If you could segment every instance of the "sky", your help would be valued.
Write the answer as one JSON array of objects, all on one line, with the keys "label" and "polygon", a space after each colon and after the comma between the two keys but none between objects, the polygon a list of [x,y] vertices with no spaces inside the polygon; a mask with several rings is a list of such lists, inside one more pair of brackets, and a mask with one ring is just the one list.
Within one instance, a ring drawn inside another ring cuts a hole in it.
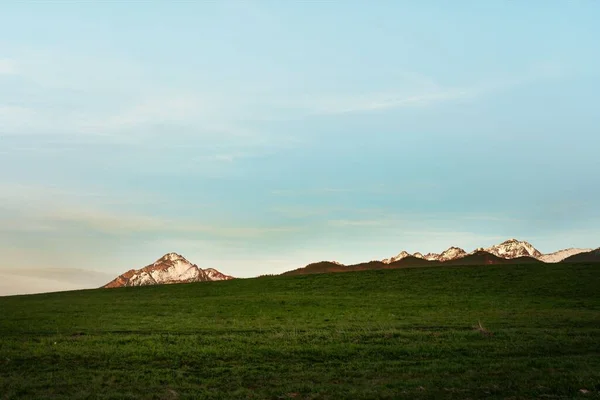
[{"label": "sky", "polygon": [[0,295],[98,287],[131,268],[141,268],[168,252],[178,252],[194,263],[238,277],[280,273],[322,259],[348,263],[387,258],[402,251],[439,252],[453,245],[471,250],[514,238],[528,241],[544,253],[568,247],[600,247],[600,24],[600,3],[589,1],[454,1],[322,1],[247,1],[205,2],[1,2],[0,13]]}]

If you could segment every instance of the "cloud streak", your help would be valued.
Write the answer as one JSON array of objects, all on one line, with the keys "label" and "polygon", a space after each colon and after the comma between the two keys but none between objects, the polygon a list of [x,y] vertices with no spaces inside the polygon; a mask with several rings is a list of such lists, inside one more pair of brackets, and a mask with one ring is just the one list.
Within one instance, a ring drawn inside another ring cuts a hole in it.
[{"label": "cloud streak", "polygon": [[476,90],[468,88],[462,89],[443,89],[436,91],[417,94],[403,94],[399,93],[385,94],[375,94],[359,96],[336,97],[330,98],[317,98],[314,103],[313,115],[330,115],[390,110],[394,109],[410,107],[422,107],[431,106],[436,104],[475,97],[480,93]]},{"label": "cloud streak", "polygon": [[43,207],[30,206],[25,208],[5,208],[8,213],[3,216],[0,213],[0,231],[8,233],[12,232],[33,233],[46,233],[51,232],[64,235],[71,235],[79,231],[100,233],[118,237],[143,234],[168,236],[175,237],[204,236],[214,238],[250,239],[270,237],[297,231],[298,228],[290,226],[246,226],[219,224],[209,224],[189,219],[177,219],[110,211],[97,208],[85,208],[75,205],[67,207],[49,206]]}]

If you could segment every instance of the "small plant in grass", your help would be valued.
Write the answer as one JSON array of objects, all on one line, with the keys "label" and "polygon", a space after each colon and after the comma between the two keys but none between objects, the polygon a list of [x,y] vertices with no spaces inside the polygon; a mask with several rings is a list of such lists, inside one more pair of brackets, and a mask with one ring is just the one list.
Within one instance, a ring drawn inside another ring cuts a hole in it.
[{"label": "small plant in grass", "polygon": [[493,333],[487,329],[483,326],[480,320],[479,320],[477,325],[473,327],[475,328],[474,329],[481,333],[484,336],[493,336]]}]

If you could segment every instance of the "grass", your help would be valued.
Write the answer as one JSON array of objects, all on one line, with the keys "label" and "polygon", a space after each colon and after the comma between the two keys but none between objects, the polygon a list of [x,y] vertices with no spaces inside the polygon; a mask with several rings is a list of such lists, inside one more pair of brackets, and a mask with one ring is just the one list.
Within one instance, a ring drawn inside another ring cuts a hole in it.
[{"label": "grass", "polygon": [[502,398],[600,398],[600,265],[549,264],[472,267],[438,267],[250,279],[208,283],[80,291],[0,298],[0,399],[58,399],[65,398],[124,399],[137,398],[160,399],[249,399]]}]

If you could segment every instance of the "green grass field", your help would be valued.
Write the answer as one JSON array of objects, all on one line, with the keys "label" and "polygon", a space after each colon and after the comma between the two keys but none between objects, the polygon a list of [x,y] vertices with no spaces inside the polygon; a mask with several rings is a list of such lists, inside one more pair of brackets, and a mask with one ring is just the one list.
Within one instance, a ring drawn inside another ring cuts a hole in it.
[{"label": "green grass field", "polygon": [[[0,298],[0,399],[116,398],[299,399],[450,398],[600,398],[600,265],[547,265],[421,268],[249,279],[209,283],[81,291]],[[474,328],[480,321],[485,330]]]}]

